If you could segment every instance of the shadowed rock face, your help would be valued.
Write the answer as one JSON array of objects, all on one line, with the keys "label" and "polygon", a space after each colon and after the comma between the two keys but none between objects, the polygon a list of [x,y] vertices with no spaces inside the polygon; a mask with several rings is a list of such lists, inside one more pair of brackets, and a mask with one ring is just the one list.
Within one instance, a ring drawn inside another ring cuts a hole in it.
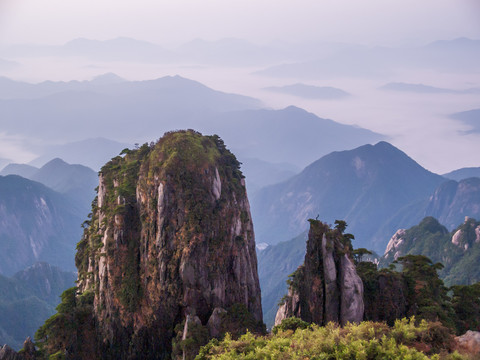
[{"label": "shadowed rock face", "polygon": [[91,220],[78,249],[76,260],[79,273],[79,288],[80,292],[95,291],[94,316],[101,355],[116,358],[165,358],[171,353],[171,342],[175,334],[174,328],[188,317],[212,329],[210,336],[218,335],[219,323],[226,317],[221,315],[232,306],[240,304],[246,308],[255,321],[262,323],[261,302],[253,228],[243,177],[239,169],[239,163],[217,136],[206,137],[192,130],[166,134],[157,144],[146,145],[121,157],[114,158],[102,168],[97,199],[94,203]]},{"label": "shadowed rock face", "polygon": [[325,224],[317,220],[310,220],[311,224],[307,244],[307,251],[304,264],[294,273],[291,279],[289,291],[284,303],[279,307],[274,324],[279,325],[283,319],[294,316],[308,322],[314,322],[322,325],[332,321],[343,325],[349,322],[359,322],[363,320],[364,309],[363,296],[363,284],[356,272],[354,264],[350,256],[350,246],[339,229],[331,229]]}]

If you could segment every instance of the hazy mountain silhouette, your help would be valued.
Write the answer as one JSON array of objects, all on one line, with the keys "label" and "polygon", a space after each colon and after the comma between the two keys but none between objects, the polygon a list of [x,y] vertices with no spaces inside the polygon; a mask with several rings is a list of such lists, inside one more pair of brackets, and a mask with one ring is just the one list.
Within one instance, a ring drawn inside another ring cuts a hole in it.
[{"label": "hazy mountain silhouette", "polygon": [[69,164],[58,158],[52,160],[43,166],[37,171],[31,175],[30,179],[41,183],[58,192],[67,196],[80,206],[81,211],[83,211],[85,219],[91,208],[91,203],[96,194],[95,189],[98,185],[98,176],[96,172],[85,166],[77,164]]},{"label": "hazy mountain silhouette", "polygon": [[317,217],[331,224],[337,219],[345,219],[349,225],[348,231],[356,235],[355,247],[365,247],[378,251],[383,251],[387,240],[397,228],[385,229],[384,234],[378,234],[378,229],[401,209],[413,202],[427,198],[445,178],[427,171],[401,151],[386,142],[380,142],[374,146],[367,145],[348,151],[334,152],[321,158],[307,167],[299,174],[287,181],[261,189],[251,200],[257,241],[273,244],[292,238],[307,228],[307,219]]},{"label": "hazy mountain silhouette", "polygon": [[352,95],[342,90],[337,88],[331,87],[322,87],[309,85],[298,83],[293,85],[268,87],[264,89],[273,92],[296,96],[307,99],[343,99]]},{"label": "hazy mountain silhouette", "polygon": [[51,56],[60,57],[84,57],[92,60],[105,61],[129,61],[150,63],[155,62],[169,62],[175,59],[175,55],[158,45],[148,42],[125,37],[116,38],[102,41],[82,38],[78,38],[70,41],[62,45],[55,46],[49,45],[11,45],[2,50],[10,56],[33,57]]},{"label": "hazy mountain silhouette", "polygon": [[[114,77],[114,83],[96,85],[95,81],[70,83],[53,83],[34,85],[44,89],[48,84],[50,95],[31,99],[0,99],[0,127],[5,131],[54,143],[61,139],[70,145],[54,146],[38,150],[42,156],[30,164],[38,167],[55,157],[59,157],[70,163],[80,163],[96,170],[124,147],[116,148],[114,152],[101,151],[103,144],[77,143],[78,139],[106,137],[132,143],[143,143],[147,138],[150,142],[152,133],[162,135],[166,130],[192,128],[208,134],[219,134],[240,158],[256,158],[273,163],[287,162],[299,167],[303,167],[321,156],[335,150],[342,150],[346,145],[353,147],[382,140],[383,136],[364,129],[320,118],[299,108],[291,107],[281,110],[270,110],[260,109],[261,103],[255,99],[238,95],[228,94],[213,90],[197,82],[176,76],[147,81],[119,81]],[[63,91],[66,87],[71,90]]]},{"label": "hazy mountain silhouette", "polygon": [[7,165],[12,162],[12,160],[3,158],[0,158],[0,169],[2,169]]},{"label": "hazy mountain silhouette", "polygon": [[395,74],[398,69],[430,69],[444,71],[467,72],[480,71],[480,66],[477,60],[480,55],[480,40],[472,40],[464,38],[460,38],[449,41],[439,41],[420,47],[393,48],[389,47],[347,47],[325,57],[312,60],[272,66],[256,73],[262,75],[276,77],[289,77],[323,79],[339,76],[358,77],[375,77],[391,75]]},{"label": "hazy mountain silhouette", "polygon": [[448,173],[441,175],[445,178],[458,181],[472,177],[480,177],[480,167],[468,167],[464,168],[458,169]]},{"label": "hazy mountain silhouette", "polygon": [[4,176],[9,175],[18,175],[25,178],[31,179],[31,177],[40,169],[38,168],[27,164],[23,164],[11,163],[6,166],[0,171],[0,175]]},{"label": "hazy mountain silhouette", "polygon": [[44,97],[58,93],[69,91],[101,91],[104,87],[106,92],[111,87],[127,80],[125,80],[113,73],[107,73],[97,76],[89,81],[80,81],[74,80],[66,82],[60,81],[56,82],[52,81],[46,81],[35,84],[11,80],[11,79],[4,77],[0,77],[0,99],[20,99],[39,98]]},{"label": "hazy mountain silhouette", "polygon": [[123,82],[93,88],[83,91],[65,91],[34,99],[8,99],[0,100],[0,125],[4,131],[50,140],[61,138],[67,141],[74,141],[82,138],[97,137],[106,137],[120,139],[150,139],[152,133],[162,134],[166,131],[177,128],[193,127],[201,120],[209,119],[209,114],[215,112],[259,108],[260,102],[252,98],[215,91],[197,82],[176,76],[147,81]]},{"label": "hazy mountain silhouette", "polygon": [[1,171],[0,175],[18,175],[31,180],[39,182],[53,190],[62,194],[72,200],[71,207],[85,218],[91,209],[91,203],[96,194],[95,189],[98,185],[98,176],[96,172],[85,166],[76,164],[72,165],[65,162],[61,159],[55,158],[39,168],[34,167],[26,164],[10,164]]},{"label": "hazy mountain silhouette", "polygon": [[416,93],[435,94],[447,93],[450,94],[475,94],[480,93],[480,88],[471,88],[462,90],[458,90],[442,88],[435,87],[422,84],[413,84],[398,82],[394,82],[383,85],[380,89],[393,91],[408,92]]},{"label": "hazy mountain silhouette", "polygon": [[202,132],[219,134],[232,151],[241,158],[258,158],[271,163],[279,163],[284,162],[292,164],[298,167],[303,167],[330,152],[336,150],[342,150],[346,147],[353,148],[363,144],[376,142],[383,139],[383,136],[368,130],[354,126],[341,124],[329,119],[324,119],[297,107],[291,106],[281,110],[249,110],[215,114],[203,125],[198,127]]},{"label": "hazy mountain silhouette", "polygon": [[61,145],[53,145],[44,149],[43,155],[33,160],[30,164],[36,166],[42,166],[52,159],[55,158],[60,157],[70,164],[81,164],[97,171],[108,161],[113,157],[117,156],[124,148],[131,148],[131,144],[117,142],[115,141],[103,138],[92,138],[79,141],[68,143]]},{"label": "hazy mountain silhouette", "polygon": [[299,173],[301,169],[293,165],[286,163],[271,163],[254,158],[239,158],[242,164],[241,170],[246,179],[248,193],[251,194],[261,188],[270,185],[283,181]]}]

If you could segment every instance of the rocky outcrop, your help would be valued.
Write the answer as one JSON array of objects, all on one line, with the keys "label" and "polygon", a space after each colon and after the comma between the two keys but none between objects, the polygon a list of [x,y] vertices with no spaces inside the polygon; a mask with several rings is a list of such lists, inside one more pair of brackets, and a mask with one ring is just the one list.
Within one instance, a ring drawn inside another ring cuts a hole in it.
[{"label": "rocky outcrop", "polygon": [[390,256],[392,257],[392,261],[397,260],[400,254],[400,250],[401,246],[404,242],[405,241],[403,237],[404,237],[406,230],[404,229],[400,229],[396,231],[396,232],[389,241],[386,248],[385,252],[385,256],[389,255]]},{"label": "rocky outcrop", "polygon": [[331,321],[344,325],[348,322],[359,322],[363,320],[364,309],[363,294],[363,284],[355,269],[351,254],[351,246],[348,234],[343,234],[343,229],[338,226],[333,230],[327,225],[317,220],[311,220],[304,265],[298,268],[289,281],[289,291],[278,311],[275,320],[277,326],[283,319],[294,316],[308,322],[312,322],[323,325]]},{"label": "rocky outcrop", "polygon": [[113,159],[102,168],[97,200],[93,203],[92,217],[79,245],[76,260],[79,275],[78,284],[80,293],[94,292],[94,317],[96,336],[99,340],[97,357],[112,358],[124,358],[161,359],[169,357],[172,350],[172,339],[176,336],[178,325],[184,323],[177,338],[182,341],[191,322],[210,330],[209,337],[218,336],[222,321],[226,321],[231,309],[240,306],[246,310],[245,316],[261,327],[262,314],[253,228],[244,180],[237,161],[217,136],[205,136],[190,130],[166,134],[158,143],[143,146]]},{"label": "rocky outcrop", "polygon": [[455,337],[455,340],[457,344],[458,349],[463,353],[465,353],[478,356],[480,353],[480,332],[476,331],[472,331],[468,330],[465,334],[461,336]]},{"label": "rocky outcrop", "polygon": [[7,345],[0,346],[0,360],[33,360],[37,359],[36,350],[34,345],[29,336],[24,343],[23,351],[19,352],[18,353]]}]

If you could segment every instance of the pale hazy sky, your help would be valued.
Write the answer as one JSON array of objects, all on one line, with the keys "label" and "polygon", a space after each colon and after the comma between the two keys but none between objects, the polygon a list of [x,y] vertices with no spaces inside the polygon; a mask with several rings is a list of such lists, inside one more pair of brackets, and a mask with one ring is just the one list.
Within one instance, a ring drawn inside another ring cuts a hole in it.
[{"label": "pale hazy sky", "polygon": [[360,1],[344,0],[141,0],[134,1],[118,0],[0,0],[0,43],[34,43],[61,44],[74,38],[83,37],[103,40],[120,36],[127,36],[159,43],[180,43],[196,38],[211,40],[227,37],[237,37],[263,43],[274,40],[303,41],[316,39],[334,41],[349,41],[367,44],[404,44],[408,42],[423,43],[440,39],[450,39],[462,36],[480,39],[480,0],[364,0]]}]

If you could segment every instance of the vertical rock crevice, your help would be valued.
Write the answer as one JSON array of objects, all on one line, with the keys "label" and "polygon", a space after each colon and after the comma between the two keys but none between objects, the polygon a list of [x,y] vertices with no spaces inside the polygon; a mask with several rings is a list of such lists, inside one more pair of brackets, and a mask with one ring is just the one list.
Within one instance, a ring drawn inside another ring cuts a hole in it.
[{"label": "vertical rock crevice", "polygon": [[363,296],[363,284],[355,269],[351,254],[351,246],[348,234],[343,234],[343,229],[339,227],[332,229],[327,225],[317,220],[310,220],[310,227],[304,264],[290,276],[288,293],[280,306],[275,319],[275,325],[280,324],[283,319],[290,317],[298,317],[305,321],[323,325],[329,322],[336,322],[344,326],[347,322],[359,322],[363,320],[364,309]]}]

